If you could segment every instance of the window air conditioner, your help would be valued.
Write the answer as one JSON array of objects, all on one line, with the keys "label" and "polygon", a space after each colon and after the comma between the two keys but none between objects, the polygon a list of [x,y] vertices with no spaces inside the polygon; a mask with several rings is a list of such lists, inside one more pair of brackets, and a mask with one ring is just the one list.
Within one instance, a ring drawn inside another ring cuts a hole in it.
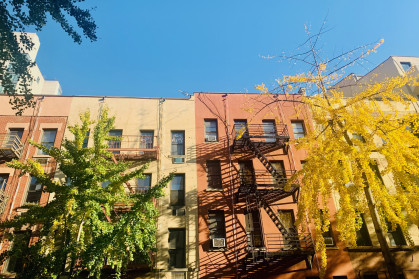
[{"label": "window air conditioner", "polygon": [[172,163],[176,164],[185,163],[185,158],[183,157],[173,157],[172,159]]},{"label": "window air conditioner", "polygon": [[334,241],[332,237],[324,237],[324,241],[326,246],[334,246]]},{"label": "window air conditioner", "polygon": [[185,208],[178,208],[173,210],[173,215],[176,216],[185,216]]},{"label": "window air conditioner", "polygon": [[212,240],[212,244],[213,248],[224,248],[225,246],[225,238],[213,238]]},{"label": "window air conditioner", "polygon": [[207,143],[208,142],[216,142],[217,140],[217,136],[208,136],[208,135],[205,137]]}]

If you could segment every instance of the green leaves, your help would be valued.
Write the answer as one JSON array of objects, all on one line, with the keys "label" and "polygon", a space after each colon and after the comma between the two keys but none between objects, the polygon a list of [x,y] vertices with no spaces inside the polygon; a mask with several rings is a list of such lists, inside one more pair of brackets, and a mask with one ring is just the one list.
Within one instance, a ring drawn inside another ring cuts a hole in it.
[{"label": "green leaves", "polygon": [[[23,259],[25,270],[17,278],[43,278],[47,276],[55,277],[66,274],[76,279],[81,270],[87,270],[91,276],[99,277],[104,264],[111,265],[119,275],[134,258],[145,263],[151,263],[149,255],[155,248],[156,220],[158,212],[154,205],[153,200],[163,195],[163,189],[172,178],[172,174],[163,178],[146,193],[129,193],[124,185],[127,181],[142,176],[148,165],[134,166],[124,162],[113,162],[111,153],[106,150],[109,131],[113,128],[114,118],[108,117],[108,110],[104,109],[93,130],[94,147],[84,148],[83,142],[92,124],[89,112],[80,115],[81,123],[68,128],[75,138],[64,140],[62,149],[44,147],[36,143],[32,143],[56,160],[67,181],[63,182],[55,181],[45,174],[39,163],[29,160],[25,163],[13,161],[7,165],[22,170],[22,174],[28,173],[38,179],[44,186],[43,192],[55,193],[54,199],[44,207],[37,205],[26,205],[27,211],[14,219],[0,225],[1,228],[8,229],[8,237],[17,242],[16,234],[9,233],[30,229],[39,233],[39,241],[27,250]],[[1,256],[6,257],[21,257],[22,253],[13,249]],[[105,188],[101,185],[106,181],[110,182]]]}]

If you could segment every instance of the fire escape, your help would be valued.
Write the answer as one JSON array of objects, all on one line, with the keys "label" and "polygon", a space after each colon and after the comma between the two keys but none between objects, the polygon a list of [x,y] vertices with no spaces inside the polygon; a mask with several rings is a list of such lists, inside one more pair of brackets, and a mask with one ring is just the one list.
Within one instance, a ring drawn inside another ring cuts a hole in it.
[{"label": "fire escape", "polygon": [[240,170],[237,179],[240,183],[236,196],[236,205],[245,204],[246,212],[265,210],[268,215],[280,233],[264,233],[259,219],[259,229],[247,233],[247,254],[243,261],[241,278],[262,278],[267,275],[276,274],[302,261],[306,261],[306,266],[310,269],[314,251],[313,242],[309,233],[299,233],[296,229],[285,226],[278,213],[273,208],[273,204],[283,199],[291,196],[294,202],[298,200],[299,188],[298,183],[291,185],[290,189],[285,189],[286,180],[296,171],[280,169],[273,164],[265,155],[271,152],[282,149],[284,156],[288,154],[288,142],[290,138],[285,124],[277,124],[271,123],[258,124],[236,123],[233,132],[234,140],[230,150],[234,153],[246,154],[248,158],[256,158],[265,166],[265,171],[256,171],[252,169]]}]

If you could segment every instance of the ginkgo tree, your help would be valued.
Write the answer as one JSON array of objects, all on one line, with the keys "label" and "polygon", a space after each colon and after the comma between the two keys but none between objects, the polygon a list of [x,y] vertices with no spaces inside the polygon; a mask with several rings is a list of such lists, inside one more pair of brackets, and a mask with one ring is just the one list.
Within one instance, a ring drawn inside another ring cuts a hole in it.
[{"label": "ginkgo tree", "polygon": [[[332,196],[337,196],[336,228],[339,233],[339,238],[349,246],[356,246],[356,232],[361,229],[363,220],[361,215],[366,213],[371,217],[390,278],[397,278],[398,271],[386,240],[385,233],[400,227],[409,245],[414,245],[409,232],[409,225],[419,225],[419,140],[417,136],[419,125],[418,116],[412,108],[415,98],[403,92],[405,85],[418,86],[417,73],[411,71],[402,76],[388,78],[381,82],[364,86],[359,94],[351,98],[343,98],[342,88],[333,85],[338,77],[337,72],[344,66],[331,66],[335,60],[322,60],[314,47],[318,37],[310,36],[308,40],[309,50],[300,56],[293,56],[289,58],[307,62],[307,57],[311,57],[308,72],[294,76],[286,76],[276,81],[281,93],[290,94],[302,88],[309,89],[303,94],[300,106],[308,106],[310,114],[305,117],[313,119],[313,125],[309,126],[306,137],[294,141],[296,147],[307,150],[308,154],[302,170],[298,171],[288,183],[288,188],[296,179],[300,179],[300,194],[296,224],[304,229],[310,224],[315,224],[315,248],[321,259],[321,276],[325,275],[327,264],[326,246],[322,234],[330,229],[330,212],[328,204]],[[380,40],[375,46],[368,48],[354,59],[357,60],[374,51],[384,40]],[[263,84],[255,87],[265,93],[271,93]],[[385,185],[382,177],[389,177],[392,183]],[[378,166],[377,159],[383,164]],[[348,67],[351,63],[343,63]]]},{"label": "ginkgo tree", "polygon": [[[36,178],[43,186],[43,192],[54,193],[54,199],[44,206],[29,204],[25,205],[27,211],[0,225],[6,233],[5,237],[13,243],[12,248],[1,255],[1,260],[10,259],[19,259],[23,271],[18,273],[17,278],[57,278],[64,274],[77,279],[80,272],[88,272],[90,276],[99,278],[105,265],[111,266],[115,271],[118,279],[128,263],[133,261],[150,264],[150,254],[155,249],[156,237],[156,220],[158,212],[154,205],[153,200],[162,196],[164,188],[172,178],[172,173],[164,177],[154,186],[145,192],[132,193],[126,189],[125,183],[134,178],[143,178],[143,173],[149,164],[134,166],[126,162],[114,162],[112,153],[106,150],[108,140],[118,140],[108,135],[114,124],[114,117],[108,117],[108,111],[104,109],[94,127],[88,111],[81,115],[81,123],[68,128],[75,139],[64,139],[61,150],[54,147],[48,148],[40,144],[30,142],[35,146],[56,160],[62,173],[66,176],[66,181],[57,181],[46,174],[39,163],[30,159],[26,162],[12,161],[9,166],[23,171],[22,175],[27,173]],[[83,143],[91,128],[93,129],[93,147],[83,147]],[[37,237],[29,247],[27,237]]]}]

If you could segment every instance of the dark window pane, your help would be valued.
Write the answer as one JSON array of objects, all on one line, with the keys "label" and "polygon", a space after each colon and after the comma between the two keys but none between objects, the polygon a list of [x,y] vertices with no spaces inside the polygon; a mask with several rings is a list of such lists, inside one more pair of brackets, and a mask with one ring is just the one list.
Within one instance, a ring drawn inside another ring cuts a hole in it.
[{"label": "dark window pane", "polygon": [[209,217],[208,223],[209,229],[209,236],[211,243],[211,247],[212,245],[212,239],[217,238],[224,238],[226,237],[225,224],[225,220],[224,211],[220,210],[215,210],[213,211],[209,211],[208,215]]},{"label": "dark window pane", "polygon": [[362,226],[360,230],[356,232],[357,236],[356,242],[357,246],[372,246],[372,243],[370,237],[365,220],[363,214],[361,214],[362,224]]},{"label": "dark window pane", "polygon": [[268,142],[275,142],[276,140],[276,136],[275,121],[273,120],[263,120],[262,122],[264,134],[265,138],[266,137],[265,141]]},{"label": "dark window pane", "polygon": [[186,249],[185,251],[186,243],[186,233],[185,229],[169,229],[169,265],[170,267],[179,268],[185,268],[186,266]]},{"label": "dark window pane", "polygon": [[171,183],[171,189],[170,201],[170,205],[175,206],[184,206],[185,204],[185,178],[184,174],[176,174],[172,180]]},{"label": "dark window pane", "polygon": [[404,71],[409,71],[409,70],[411,67],[411,63],[409,62],[400,62],[401,65]]},{"label": "dark window pane", "polygon": [[212,160],[206,162],[207,170],[207,176],[208,188],[211,189],[222,189],[221,169],[221,165],[219,160]]},{"label": "dark window pane", "polygon": [[88,146],[88,143],[90,134],[90,130],[86,132],[85,138],[84,138],[82,147],[85,148],[89,147]]},{"label": "dark window pane", "polygon": [[30,182],[27,193],[26,202],[29,203],[39,203],[41,198],[42,192],[42,184],[37,181],[36,177],[31,177]]},{"label": "dark window pane", "polygon": [[404,239],[403,233],[399,225],[397,225],[395,230],[393,230],[391,223],[387,221],[387,225],[388,231],[387,235],[388,235],[390,242],[390,246],[396,246],[407,245],[406,242],[405,237]]},{"label": "dark window pane", "polygon": [[4,191],[6,187],[9,176],[9,174],[0,174],[0,191]]}]

